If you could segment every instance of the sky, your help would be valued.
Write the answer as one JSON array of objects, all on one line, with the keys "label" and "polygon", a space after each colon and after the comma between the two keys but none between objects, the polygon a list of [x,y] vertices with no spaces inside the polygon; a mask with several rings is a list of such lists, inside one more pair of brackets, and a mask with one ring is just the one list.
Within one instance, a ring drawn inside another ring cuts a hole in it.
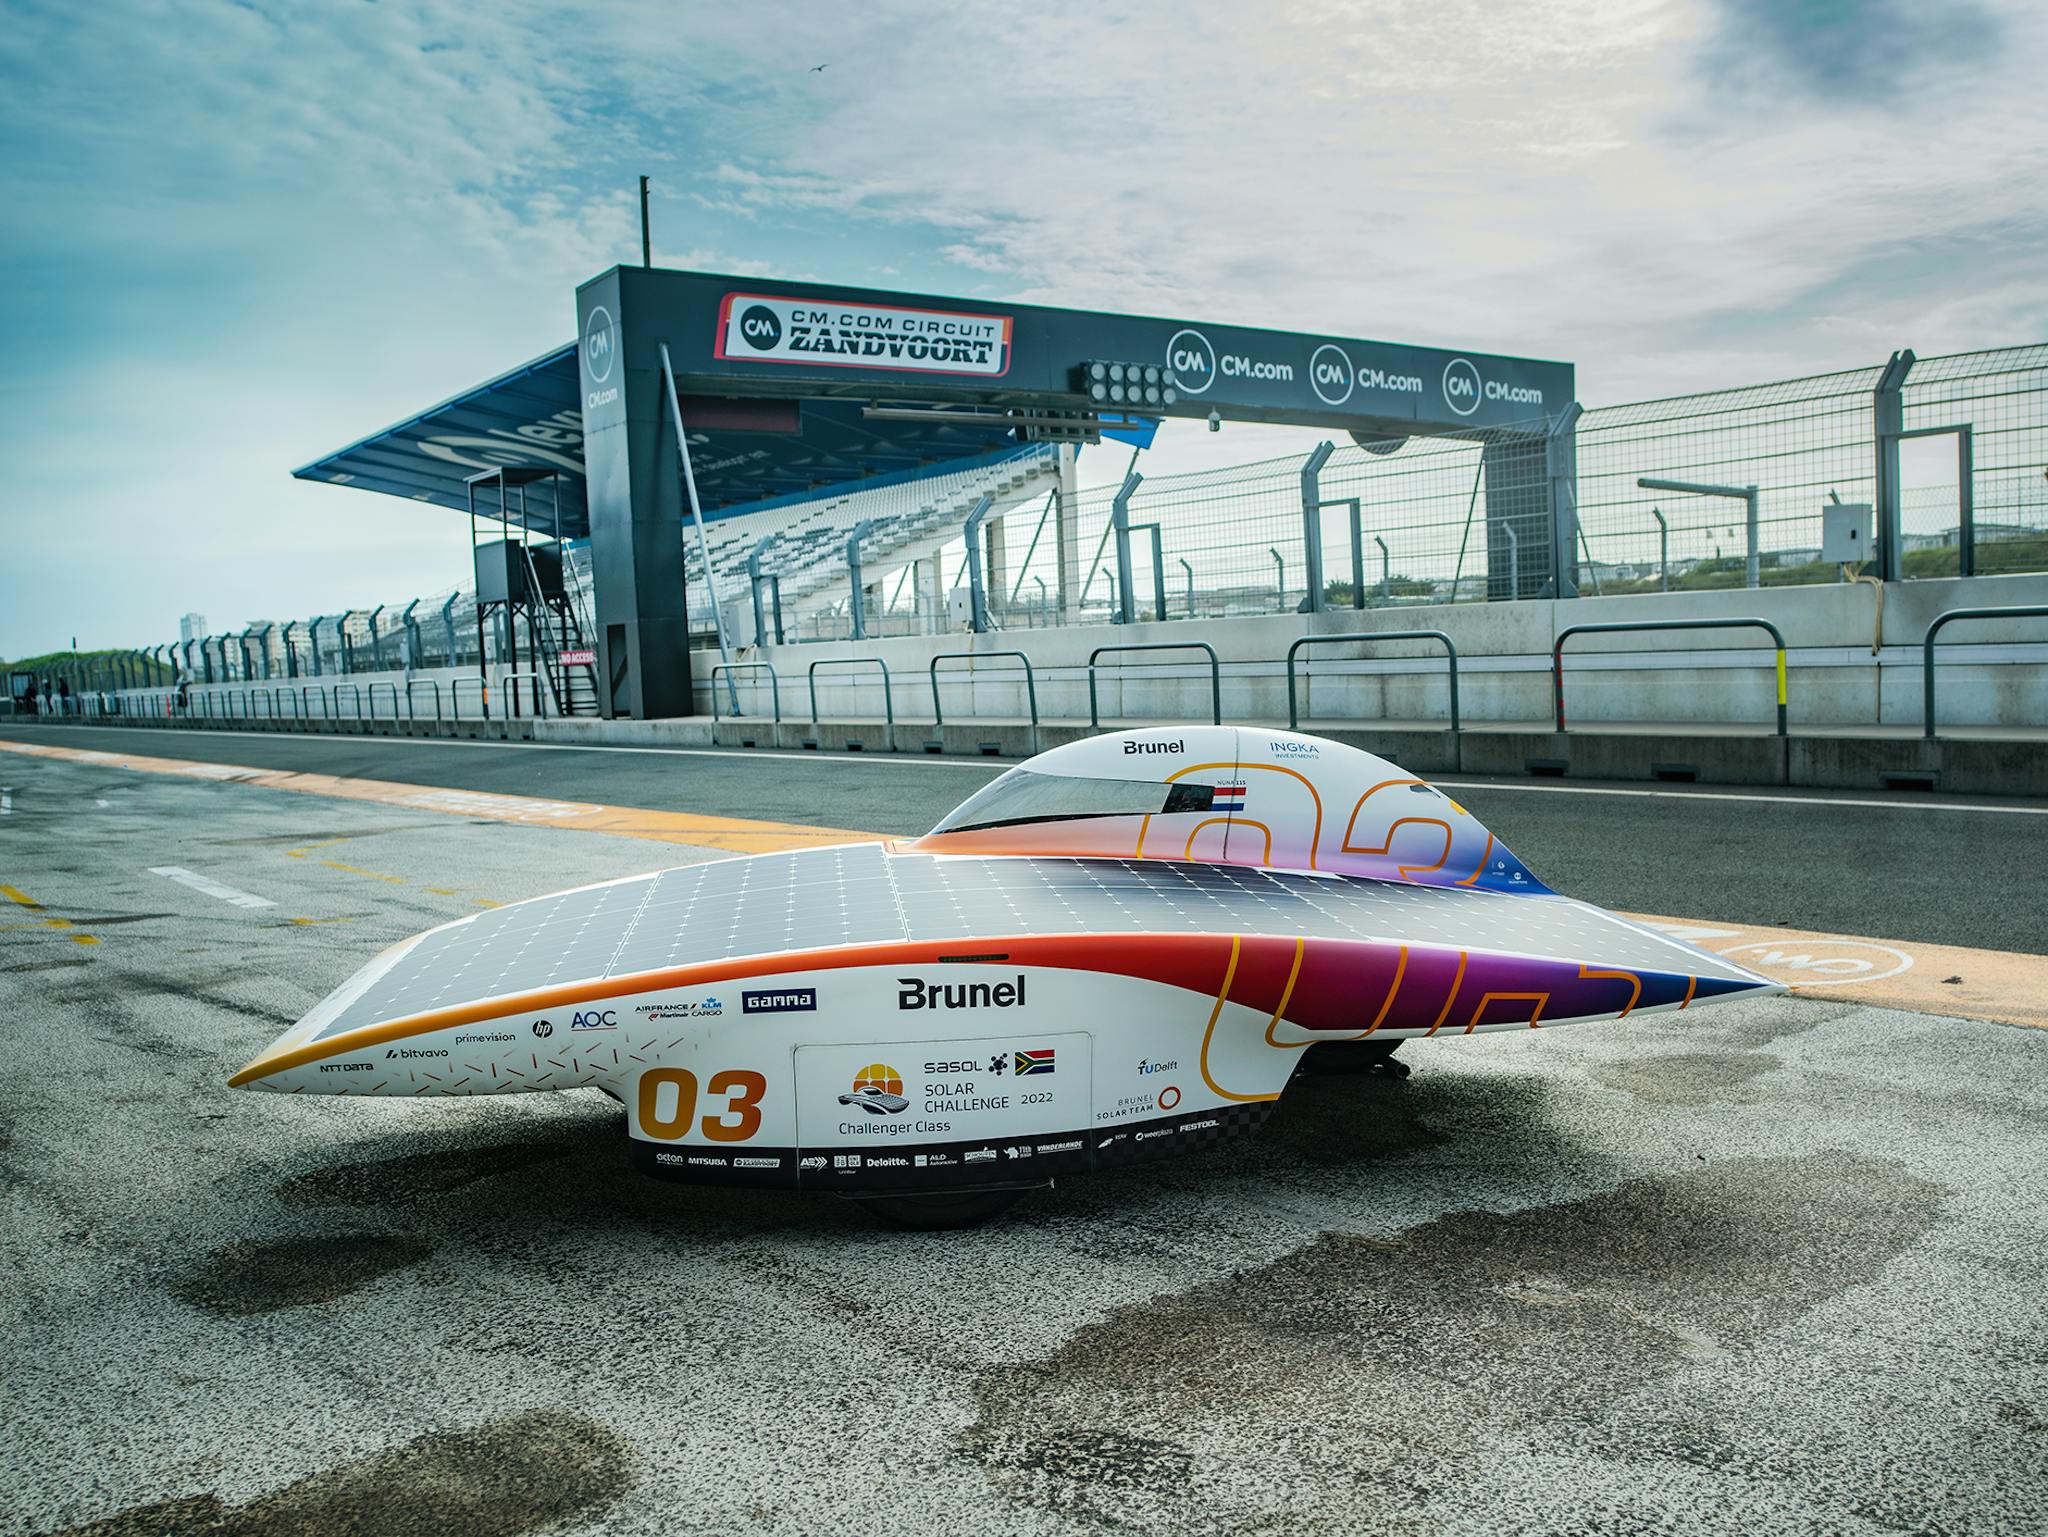
[{"label": "sky", "polygon": [[[574,337],[574,285],[638,251],[635,176],[652,176],[656,264],[1216,320],[1572,360],[1587,406],[1878,363],[1901,345],[1927,355],[2048,338],[2048,7],[2026,0],[1616,0],[1221,3],[659,3],[182,3],[0,1],[0,529],[0,656],[166,641],[191,609],[217,629],[446,590],[465,576],[461,517],[386,497],[290,481],[290,469]],[[1267,457],[1322,435],[1237,426],[1163,433],[1150,473]],[[1083,483],[1116,479],[1121,451],[1084,453]]]}]

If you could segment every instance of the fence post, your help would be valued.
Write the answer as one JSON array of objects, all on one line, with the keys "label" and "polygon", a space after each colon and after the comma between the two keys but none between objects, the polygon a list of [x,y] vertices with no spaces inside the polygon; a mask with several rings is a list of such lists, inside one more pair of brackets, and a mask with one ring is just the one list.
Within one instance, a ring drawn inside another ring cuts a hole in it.
[{"label": "fence post", "polygon": [[1117,602],[1122,621],[1127,624],[1135,621],[1135,608],[1132,591],[1132,567],[1129,534],[1129,501],[1144,478],[1133,469],[1128,472],[1112,504],[1112,528],[1115,534],[1117,569]]},{"label": "fence post", "polygon": [[970,583],[970,627],[974,633],[987,633],[989,625],[981,546],[981,533],[983,521],[994,505],[993,494],[983,494],[964,522],[965,551]]},{"label": "fence post", "polygon": [[1576,552],[1580,544],[1576,503],[1576,425],[1584,410],[1576,399],[1565,406],[1547,432],[1545,442],[1545,465],[1549,488],[1551,544],[1551,565],[1557,597],[1578,597]]},{"label": "fence post", "polygon": [[[1333,442],[1326,440],[1317,445],[1309,454],[1300,473],[1305,564],[1305,578],[1308,589],[1306,611],[1314,614],[1325,611],[1321,525],[1320,472],[1336,450]],[[1283,590],[1282,605],[1284,610],[1286,597]]]},{"label": "fence post", "polygon": [[851,585],[849,611],[852,628],[852,639],[859,640],[867,638],[860,552],[861,541],[873,528],[873,519],[862,519],[852,530],[846,546],[846,556]]},{"label": "fence post", "polygon": [[1893,352],[1873,392],[1873,417],[1875,452],[1874,498],[1879,540],[1877,573],[1882,581],[1895,581],[1903,578],[1902,506],[1899,443],[1904,426],[1903,386],[1917,359],[1911,348]]}]

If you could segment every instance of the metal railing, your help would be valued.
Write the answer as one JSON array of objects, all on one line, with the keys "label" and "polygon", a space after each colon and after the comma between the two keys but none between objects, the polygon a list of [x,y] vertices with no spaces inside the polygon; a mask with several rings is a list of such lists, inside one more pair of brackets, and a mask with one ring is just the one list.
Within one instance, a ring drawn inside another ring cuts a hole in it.
[{"label": "metal railing", "polygon": [[1022,661],[1026,687],[1030,722],[1030,752],[1035,756],[1039,749],[1039,719],[1033,669],[1028,655],[1020,650],[998,650],[994,651],[962,651],[939,653],[932,658],[929,667],[935,727],[942,727],[944,723],[941,709],[938,679],[938,666],[941,661],[962,659],[975,660],[997,657],[1014,657]]},{"label": "metal railing", "polygon": [[399,720],[399,690],[396,683],[386,682],[374,682],[368,685],[367,693],[368,705],[368,719],[372,722],[377,720],[376,707],[378,690],[382,688],[390,694],[392,718],[394,724]]},{"label": "metal railing", "polygon": [[[712,664],[708,678],[712,700],[714,727],[722,721],[718,707],[717,679],[720,673],[730,674],[739,671],[764,671],[768,673],[771,687],[772,719],[774,723],[780,723],[779,676],[772,665],[764,661],[721,663]],[[733,697],[737,699],[736,690]]]},{"label": "metal railing", "polygon": [[546,718],[546,695],[542,692],[546,680],[538,669],[507,672],[500,676],[499,681],[506,686],[507,720],[521,717],[519,679],[532,679],[532,700],[535,708],[532,713],[535,718]]},{"label": "metal railing", "polygon": [[415,690],[422,687],[432,688],[434,703],[434,719],[437,727],[442,719],[441,687],[437,679],[409,679],[406,684],[405,693],[407,716],[410,721],[418,718],[413,698]]},{"label": "metal railing", "polygon": [[1221,725],[1220,663],[1214,647],[1205,641],[1182,642],[1127,643],[1101,646],[1091,651],[1087,664],[1091,727],[1100,729],[1097,689],[1097,662],[1100,657],[1113,653],[1200,650],[1208,656],[1211,678],[1212,704],[1212,722]]},{"label": "metal railing", "polygon": [[1929,625],[1923,641],[1923,734],[1925,740],[1934,740],[1936,736],[1936,640],[1940,631],[1951,622],[1992,618],[2048,617],[2048,605],[2015,605],[1952,609],[1939,614]]},{"label": "metal railing", "polygon": [[807,675],[808,681],[811,722],[814,727],[819,723],[816,683],[816,674],[819,668],[834,666],[844,667],[875,666],[882,672],[886,723],[891,730],[893,743],[893,708],[890,673],[885,661],[879,657],[863,658],[821,659],[810,664]]},{"label": "metal railing", "polygon": [[461,701],[462,690],[465,686],[475,688],[478,692],[480,704],[480,719],[488,722],[491,718],[488,680],[471,677],[459,677],[452,680],[450,686],[452,720],[457,723],[462,722]]},{"label": "metal railing", "polygon": [[1457,648],[1451,638],[1442,631],[1426,629],[1348,635],[1304,636],[1292,643],[1286,654],[1287,686],[1290,730],[1299,730],[1295,657],[1302,649],[1317,646],[1385,641],[1429,640],[1442,644],[1447,652],[1449,688],[1449,729],[1454,733],[1460,730],[1460,698]]},{"label": "metal railing", "polygon": [[1726,617],[1697,619],[1594,623],[1568,626],[1558,633],[1552,647],[1552,670],[1555,728],[1561,733],[1567,730],[1563,686],[1563,647],[1567,639],[1576,634],[1669,631],[1691,629],[1759,628],[1769,633],[1775,643],[1776,704],[1776,736],[1787,736],[1786,647],[1782,632],[1772,622],[1759,618]]}]

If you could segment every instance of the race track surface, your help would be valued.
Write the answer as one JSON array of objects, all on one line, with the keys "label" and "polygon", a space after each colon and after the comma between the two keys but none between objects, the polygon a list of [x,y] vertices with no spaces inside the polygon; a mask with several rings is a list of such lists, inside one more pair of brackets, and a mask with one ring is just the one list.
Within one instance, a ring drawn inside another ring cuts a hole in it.
[{"label": "race track surface", "polygon": [[[710,855],[684,846],[0,753],[0,1006],[11,1069],[0,1083],[0,1259],[7,1267],[0,1531],[51,1533],[762,1533],[1403,1533],[2023,1533],[2048,1509],[2048,1173],[2040,1156],[2048,1032],[1798,997],[1568,1030],[1410,1043],[1411,1078],[1301,1078],[1263,1136],[1149,1170],[1071,1180],[972,1233],[898,1234],[835,1199],[666,1185],[628,1167],[618,1108],[596,1092],[414,1103],[238,1094],[222,1080],[382,946],[483,905]],[[1548,879],[1611,905],[2039,951],[2041,817],[1475,789],[1458,792]],[[42,741],[858,828],[916,830],[986,777],[989,767],[611,754],[67,730]],[[1774,856],[1748,869],[1726,843]]]}]

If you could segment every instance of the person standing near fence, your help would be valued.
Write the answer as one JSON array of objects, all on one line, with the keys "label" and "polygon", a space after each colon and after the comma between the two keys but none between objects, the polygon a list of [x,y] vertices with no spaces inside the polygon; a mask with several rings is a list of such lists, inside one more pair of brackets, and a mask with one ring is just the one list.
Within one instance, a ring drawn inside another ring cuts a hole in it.
[{"label": "person standing near fence", "polygon": [[72,693],[68,679],[60,676],[58,680],[58,714],[68,716],[72,710]]}]

